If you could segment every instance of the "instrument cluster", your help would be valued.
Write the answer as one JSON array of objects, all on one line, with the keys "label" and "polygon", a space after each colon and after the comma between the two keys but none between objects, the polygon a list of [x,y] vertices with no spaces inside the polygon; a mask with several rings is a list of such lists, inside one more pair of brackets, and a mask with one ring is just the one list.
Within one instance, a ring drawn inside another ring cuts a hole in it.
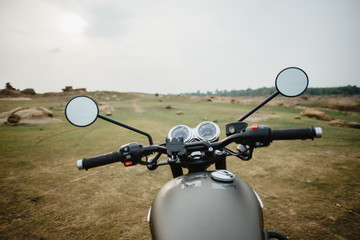
[{"label": "instrument cluster", "polygon": [[207,141],[212,142],[217,141],[220,135],[220,129],[216,123],[210,121],[206,121],[201,123],[195,128],[191,128],[185,125],[178,125],[173,127],[169,132],[168,137],[170,140],[174,138],[178,138],[182,137],[183,138],[185,143],[200,141]]}]

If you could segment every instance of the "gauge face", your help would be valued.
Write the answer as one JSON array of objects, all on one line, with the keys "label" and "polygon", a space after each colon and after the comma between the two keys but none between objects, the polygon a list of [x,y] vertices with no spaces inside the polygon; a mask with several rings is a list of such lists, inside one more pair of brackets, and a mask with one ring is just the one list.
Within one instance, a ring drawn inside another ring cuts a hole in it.
[{"label": "gauge face", "polygon": [[169,139],[178,138],[182,137],[184,140],[184,142],[188,140],[190,136],[190,131],[188,127],[184,125],[178,125],[171,129],[169,133]]},{"label": "gauge face", "polygon": [[197,129],[198,134],[201,139],[210,141],[214,140],[218,138],[220,134],[220,131],[218,127],[215,123],[211,122],[202,122],[198,127],[198,131]]}]

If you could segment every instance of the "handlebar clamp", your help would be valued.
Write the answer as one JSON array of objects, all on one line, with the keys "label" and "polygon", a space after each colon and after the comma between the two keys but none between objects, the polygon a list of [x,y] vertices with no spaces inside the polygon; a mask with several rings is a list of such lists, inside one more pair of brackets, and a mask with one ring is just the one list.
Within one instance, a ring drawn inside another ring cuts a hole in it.
[{"label": "handlebar clamp", "polygon": [[166,144],[167,154],[170,160],[171,159],[175,159],[179,158],[181,162],[185,161],[187,156],[184,141],[182,137],[178,138],[174,138],[171,140],[168,138],[166,138]]}]

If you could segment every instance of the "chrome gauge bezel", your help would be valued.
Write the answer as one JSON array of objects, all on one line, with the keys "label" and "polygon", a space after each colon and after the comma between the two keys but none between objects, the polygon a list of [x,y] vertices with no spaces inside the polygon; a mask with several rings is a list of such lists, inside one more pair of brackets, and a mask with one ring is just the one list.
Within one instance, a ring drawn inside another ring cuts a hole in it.
[{"label": "chrome gauge bezel", "polygon": [[175,126],[170,130],[168,134],[168,138],[171,140],[172,139],[172,135],[174,131],[180,128],[184,128],[187,129],[187,130],[189,133],[188,137],[184,139],[184,142],[188,142],[192,137],[193,133],[192,129],[185,125],[177,125]]},{"label": "chrome gauge bezel", "polygon": [[[204,141],[208,141],[210,142],[214,141],[218,139],[220,135],[220,129],[216,123],[210,121],[206,121],[201,123],[196,127],[195,131],[198,138]],[[210,126],[215,128],[215,133],[210,137],[205,138],[201,136],[200,132],[200,128],[206,126]]]},{"label": "chrome gauge bezel", "polygon": [[[184,142],[203,141],[207,141],[212,142],[218,140],[218,139],[220,135],[220,130],[219,126],[215,123],[210,121],[206,121],[201,123],[197,126],[198,127],[192,129],[189,127],[185,125],[178,125],[174,126],[170,131],[169,130],[168,137],[171,141],[172,139],[173,132],[180,128],[185,128],[189,132],[189,136],[185,139],[184,138]],[[200,131],[201,128],[208,125],[209,127],[213,127],[215,128],[215,132],[212,135],[212,136],[205,138],[201,136]]]}]

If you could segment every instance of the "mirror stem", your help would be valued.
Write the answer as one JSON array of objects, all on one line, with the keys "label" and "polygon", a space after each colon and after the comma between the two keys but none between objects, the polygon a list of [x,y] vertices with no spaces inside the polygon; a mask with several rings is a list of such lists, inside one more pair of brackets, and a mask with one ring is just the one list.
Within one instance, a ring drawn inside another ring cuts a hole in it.
[{"label": "mirror stem", "polygon": [[127,125],[116,121],[101,115],[98,115],[98,118],[100,118],[104,120],[115,124],[128,129],[134,131],[138,133],[146,136],[149,140],[149,144],[152,145],[153,145],[153,141],[152,138],[149,133],[145,132],[140,130]]},{"label": "mirror stem", "polygon": [[251,115],[259,109],[264,105],[274,98],[275,97],[281,92],[278,91],[276,92],[270,96],[260,104],[257,106],[252,110],[245,115],[239,119],[237,120],[240,122],[241,122]]}]

